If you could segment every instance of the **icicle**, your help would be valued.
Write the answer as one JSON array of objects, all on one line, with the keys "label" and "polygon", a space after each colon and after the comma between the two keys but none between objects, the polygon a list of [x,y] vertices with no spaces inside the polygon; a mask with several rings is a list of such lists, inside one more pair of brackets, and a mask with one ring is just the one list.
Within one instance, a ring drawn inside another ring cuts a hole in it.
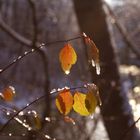
[{"label": "icicle", "polygon": [[94,60],[92,58],[91,63],[94,68],[96,65]]},{"label": "icicle", "polygon": [[36,49],[31,49],[32,52],[36,51],[34,50]]},{"label": "icicle", "polygon": [[96,63],[96,71],[97,75],[100,75],[100,67],[99,63]]}]

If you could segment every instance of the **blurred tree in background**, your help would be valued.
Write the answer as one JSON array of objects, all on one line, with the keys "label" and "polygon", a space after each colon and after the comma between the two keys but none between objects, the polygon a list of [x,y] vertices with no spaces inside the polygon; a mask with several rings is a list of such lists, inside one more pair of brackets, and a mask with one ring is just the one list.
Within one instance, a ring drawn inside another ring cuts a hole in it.
[{"label": "blurred tree in background", "polygon": [[[84,32],[92,38],[95,42],[100,51],[101,67],[101,76],[95,76],[95,70],[88,65],[87,60],[87,51],[82,40],[75,40],[71,42],[78,54],[79,60],[72,70],[70,75],[66,76],[61,70],[59,63],[58,54],[60,50],[64,45],[64,43],[58,43],[49,45],[42,49],[37,49],[36,53],[31,54],[5,71],[0,76],[0,85],[1,90],[6,86],[11,85],[15,87],[17,93],[14,101],[9,104],[1,101],[1,106],[18,110],[22,108],[27,104],[39,97],[46,94],[45,98],[32,105],[29,109],[37,111],[41,119],[41,129],[38,131],[60,140],[64,139],[69,140],[73,139],[78,140],[86,140],[93,139],[93,134],[95,131],[99,115],[97,112],[93,120],[73,114],[70,115],[76,120],[76,125],[74,126],[64,121],[54,106],[54,101],[56,94],[49,95],[49,92],[53,89],[61,88],[66,86],[73,87],[80,86],[90,82],[95,82],[99,87],[103,104],[101,107],[101,112],[107,133],[110,140],[119,140],[123,139],[130,140],[139,140],[140,136],[138,131],[135,126],[130,129],[126,136],[124,136],[126,132],[134,122],[131,107],[130,107],[126,91],[124,89],[118,69],[119,64],[118,63],[115,50],[112,44],[109,32],[110,27],[107,23],[106,15],[109,16],[107,10],[103,10],[104,3],[100,0],[91,0],[87,1],[75,0],[71,1],[67,0],[19,0],[0,0],[0,68],[2,68],[8,63],[31,49],[36,49],[40,43],[53,42],[53,41],[69,39],[80,34],[80,30]],[[16,122],[12,121],[4,130],[3,134],[7,135],[0,138],[4,140],[13,139],[43,139],[38,132],[28,131]],[[1,126],[10,118],[0,111],[0,122]],[[44,118],[48,116],[55,118],[52,122],[46,122]],[[102,132],[98,128],[98,133]],[[31,123],[29,118],[26,119]]]}]

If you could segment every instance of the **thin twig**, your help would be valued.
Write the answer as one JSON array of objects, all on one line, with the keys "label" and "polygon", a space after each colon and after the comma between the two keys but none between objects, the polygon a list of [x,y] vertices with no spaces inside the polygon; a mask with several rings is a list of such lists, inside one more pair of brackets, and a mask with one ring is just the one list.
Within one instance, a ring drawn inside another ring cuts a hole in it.
[{"label": "thin twig", "polygon": [[0,67],[0,74],[7,70],[10,67],[14,64],[18,62],[24,58],[26,56],[32,53],[41,49],[42,48],[47,46],[48,47],[50,45],[60,43],[64,43],[75,40],[83,38],[83,36],[82,35],[72,38],[64,40],[59,40],[50,42],[46,42],[41,44],[38,42],[37,42],[34,44],[35,48],[34,50],[32,46],[33,46],[33,45],[32,41],[24,37],[15,31],[9,26],[4,22],[0,14],[0,28],[3,30],[10,36],[17,41],[26,46],[33,49],[29,50],[31,51],[26,52],[21,56],[20,56],[12,62],[8,64],[2,69]]},{"label": "thin twig", "polygon": [[140,121],[140,116],[129,128],[125,131],[120,139],[121,140],[125,140],[125,138],[127,135],[136,124]]},{"label": "thin twig", "polygon": [[14,61],[8,64],[2,69],[0,69],[0,74],[4,72],[5,71],[14,64],[20,61],[26,56],[40,49],[42,49],[42,48],[47,46],[50,45],[58,43],[63,43],[68,42],[74,40],[80,39],[84,36],[79,36],[77,37],[72,38],[65,40],[60,40],[52,42],[47,42],[49,43],[46,42],[45,44],[43,43],[39,45],[37,45],[37,48],[33,49],[29,50],[31,51],[26,52],[22,55],[18,57],[19,58],[12,60]]},{"label": "thin twig", "polygon": [[[0,134],[7,126],[18,114],[26,109],[30,106],[34,104],[40,100],[46,97],[48,95],[44,95],[40,97],[28,104],[24,107],[15,113],[3,126],[0,130]],[[79,89],[86,88],[86,86],[81,86],[77,87],[73,87],[66,90],[72,90]],[[53,94],[60,92],[61,91],[56,90],[58,91],[53,92]],[[62,90],[64,90],[63,88]]]}]

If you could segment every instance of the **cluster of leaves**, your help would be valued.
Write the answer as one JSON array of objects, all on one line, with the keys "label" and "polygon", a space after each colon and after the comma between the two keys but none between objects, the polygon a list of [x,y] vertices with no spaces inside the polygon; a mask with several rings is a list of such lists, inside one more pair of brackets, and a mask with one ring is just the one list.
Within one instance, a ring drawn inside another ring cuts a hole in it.
[{"label": "cluster of leaves", "polygon": [[74,111],[83,116],[88,116],[94,113],[96,107],[98,102],[100,102],[99,93],[97,86],[94,84],[87,84],[86,86],[88,90],[87,91],[86,93],[82,93],[78,91],[77,90],[73,92],[73,95],[72,92],[71,93],[70,89],[65,89],[59,92],[58,94],[55,102],[57,107],[61,114],[66,115],[68,115],[72,109],[73,107]]},{"label": "cluster of leaves", "polygon": [[[73,47],[70,43],[66,43],[62,49],[61,50],[59,54],[59,59],[61,64],[62,70],[66,73],[64,74],[69,74],[70,72],[70,70],[73,64],[74,65],[76,63],[77,59],[77,55]],[[87,47],[88,54],[89,58],[89,62],[91,63],[93,67],[96,67],[96,72],[99,76],[100,72],[99,57],[99,51],[94,42],[93,42],[84,32],[82,36]]]},{"label": "cluster of leaves", "polygon": [[[56,105],[57,108],[64,117],[64,120],[67,122],[75,123],[73,119],[68,116],[67,115],[71,112],[72,108],[74,111],[82,116],[88,116],[94,113],[98,103],[101,104],[101,101],[99,96],[99,92],[97,86],[94,84],[88,84],[83,88],[87,88],[87,92],[82,93],[77,90],[79,88],[75,88],[75,91],[72,92],[71,89],[64,89],[58,92],[58,94],[55,101]],[[66,73],[64,74],[69,74],[71,69],[74,64],[76,64],[78,57],[72,45],[71,45],[68,41],[60,51],[59,56],[59,60],[61,64],[62,70]],[[87,47],[88,57],[89,62],[91,63],[93,67],[96,67],[96,72],[99,76],[100,72],[99,57],[99,51],[98,49],[92,40],[84,33],[82,35],[83,40]],[[15,95],[15,88],[11,86],[7,86],[0,94],[1,99],[2,99],[7,102],[12,101]],[[34,112],[30,111],[28,113],[23,114],[23,116],[27,115],[31,116],[30,118],[32,119],[35,125],[35,129],[40,129],[41,127],[41,123],[39,115],[33,111]],[[25,107],[19,111],[16,112],[15,116],[10,119],[11,120],[16,118],[19,123],[20,123],[29,130],[32,129],[29,125],[23,122],[18,118],[15,117],[18,115],[22,116],[21,115],[21,111],[22,111],[28,107]],[[8,65],[2,70],[1,69],[1,73],[15,63],[21,59],[28,54],[34,52],[34,48],[32,50],[23,55],[18,58],[13,62]],[[38,99],[30,103],[30,105],[32,104],[43,97],[45,96],[43,96]],[[82,37],[77,37],[73,39],[68,40],[72,40],[77,39]],[[5,124],[7,124],[11,121],[9,121]],[[41,45],[40,48],[42,47]]]}]

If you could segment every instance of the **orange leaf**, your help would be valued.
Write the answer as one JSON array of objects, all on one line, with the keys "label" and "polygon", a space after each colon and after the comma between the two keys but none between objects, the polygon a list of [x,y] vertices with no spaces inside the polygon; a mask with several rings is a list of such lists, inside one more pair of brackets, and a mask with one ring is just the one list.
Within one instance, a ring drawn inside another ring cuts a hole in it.
[{"label": "orange leaf", "polygon": [[11,86],[10,86],[6,88],[5,88],[3,92],[2,91],[3,97],[3,99],[6,101],[11,101],[13,98],[15,94],[15,88]]},{"label": "orange leaf", "polygon": [[60,112],[61,113],[64,115],[66,115],[71,111],[73,103],[73,97],[70,92],[71,91],[64,89],[66,90],[61,91],[58,95],[56,99],[56,105],[58,109]]},{"label": "orange leaf", "polygon": [[93,67],[96,67],[96,72],[99,76],[100,72],[99,57],[99,51],[94,42],[93,43],[93,39],[92,41],[85,33],[83,33],[84,41],[88,48],[87,48],[89,59],[89,60],[92,64]]},{"label": "orange leaf", "polygon": [[73,64],[75,64],[77,60],[77,56],[75,51],[71,45],[71,44],[68,43],[66,44],[65,45],[61,50],[59,54],[59,58],[61,65],[62,68],[65,73],[68,74],[70,73],[70,70]]}]

